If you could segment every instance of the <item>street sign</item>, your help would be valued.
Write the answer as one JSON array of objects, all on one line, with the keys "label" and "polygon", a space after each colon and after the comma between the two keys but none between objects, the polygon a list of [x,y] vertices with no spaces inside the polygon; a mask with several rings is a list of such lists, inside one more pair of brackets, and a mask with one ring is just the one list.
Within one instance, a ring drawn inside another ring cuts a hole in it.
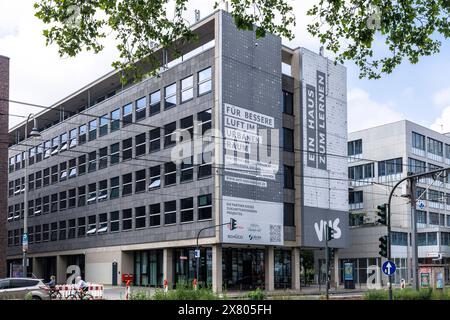
[{"label": "street sign", "polygon": [[396,266],[394,262],[389,260],[385,262],[384,262],[382,266],[382,272],[388,276],[394,274],[396,270]]},{"label": "street sign", "polygon": [[194,254],[194,258],[200,258],[200,250],[199,249],[195,249]]},{"label": "street sign", "polygon": [[417,203],[419,209],[422,210],[425,208],[425,204],[423,200],[419,200]]}]

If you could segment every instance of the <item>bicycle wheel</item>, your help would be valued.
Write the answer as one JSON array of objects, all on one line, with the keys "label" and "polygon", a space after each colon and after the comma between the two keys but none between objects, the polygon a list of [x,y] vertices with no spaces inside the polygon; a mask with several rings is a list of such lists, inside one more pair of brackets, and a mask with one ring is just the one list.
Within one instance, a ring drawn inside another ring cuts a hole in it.
[{"label": "bicycle wheel", "polygon": [[70,294],[67,298],[67,300],[79,300],[79,295],[77,294]]},{"label": "bicycle wheel", "polygon": [[58,290],[57,292],[53,292],[51,295],[51,300],[62,300],[62,296],[60,292]]},{"label": "bicycle wheel", "polygon": [[83,299],[84,300],[94,300],[94,297],[90,294],[84,294]]}]

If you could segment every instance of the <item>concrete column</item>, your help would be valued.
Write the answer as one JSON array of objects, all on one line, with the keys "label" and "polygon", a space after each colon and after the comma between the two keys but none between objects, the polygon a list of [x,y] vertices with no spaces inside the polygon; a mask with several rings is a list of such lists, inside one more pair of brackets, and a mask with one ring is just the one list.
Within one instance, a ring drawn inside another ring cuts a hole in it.
[{"label": "concrete column", "polygon": [[35,258],[34,256],[33,261],[33,266],[32,273],[38,278],[43,278],[44,274],[43,273],[43,262],[42,258]]},{"label": "concrete column", "polygon": [[123,285],[122,280],[122,274],[133,274],[134,272],[134,257],[133,252],[130,252],[122,251],[120,257],[120,259],[117,259],[118,265],[118,286]]},{"label": "concrete column", "polygon": [[163,272],[164,276],[163,281],[165,278],[168,282],[168,287],[171,288],[173,287],[173,252],[171,248],[165,248],[163,252]]},{"label": "concrete column", "polygon": [[336,289],[340,288],[339,287],[339,250],[336,250],[335,248],[334,261],[334,278]]},{"label": "concrete column", "polygon": [[222,259],[222,248],[220,244],[217,244],[212,246],[212,287],[214,292],[217,293],[221,293],[223,288]]},{"label": "concrete column", "polygon": [[58,255],[56,258],[56,280],[58,284],[65,284],[67,279],[66,278],[67,264],[67,260],[65,256]]},{"label": "concrete column", "polygon": [[295,290],[300,290],[300,274],[301,270],[300,253],[300,249],[296,247],[295,247],[293,248],[292,249],[292,258],[291,262],[292,266],[291,269],[292,273],[291,277],[292,281],[292,289]]},{"label": "concrete column", "polygon": [[265,287],[266,291],[273,291],[274,289],[274,247],[270,246],[268,246],[267,248],[266,246],[265,257]]}]

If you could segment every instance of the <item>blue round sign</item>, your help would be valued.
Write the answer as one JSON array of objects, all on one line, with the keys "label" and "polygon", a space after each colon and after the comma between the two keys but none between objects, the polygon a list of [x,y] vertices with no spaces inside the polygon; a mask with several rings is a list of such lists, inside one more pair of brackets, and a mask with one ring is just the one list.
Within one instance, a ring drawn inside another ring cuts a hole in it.
[{"label": "blue round sign", "polygon": [[385,262],[384,262],[382,266],[382,272],[388,276],[394,274],[396,270],[396,266],[394,262],[389,260]]}]

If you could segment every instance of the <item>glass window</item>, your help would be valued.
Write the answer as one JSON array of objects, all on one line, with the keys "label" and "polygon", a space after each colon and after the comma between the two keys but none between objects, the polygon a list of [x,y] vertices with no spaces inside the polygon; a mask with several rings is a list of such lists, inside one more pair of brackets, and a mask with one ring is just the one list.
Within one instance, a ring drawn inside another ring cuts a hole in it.
[{"label": "glass window", "polygon": [[283,112],[290,115],[293,115],[293,94],[289,92],[285,91],[283,91],[282,94],[282,100]]},{"label": "glass window", "polygon": [[75,238],[76,232],[76,221],[75,219],[72,219],[68,220],[68,239],[71,239]]},{"label": "glass window", "polygon": [[427,233],[427,245],[437,245],[437,233],[435,232],[429,232],[431,233]]},{"label": "glass window", "polygon": [[425,162],[411,158],[408,158],[408,171],[413,174],[423,173],[426,172],[426,167],[427,169],[426,162]]},{"label": "glass window", "polygon": [[114,199],[119,197],[120,193],[119,181],[119,177],[115,177],[110,179],[110,199]]},{"label": "glass window", "polygon": [[395,158],[397,159],[392,159],[378,162],[378,175],[380,176],[384,176],[401,173],[403,172],[403,169],[402,158]]},{"label": "glass window", "polygon": [[445,145],[445,157],[448,159],[450,159],[450,145],[446,144]]},{"label": "glass window", "polygon": [[63,191],[59,193],[59,210],[61,211],[66,209],[67,207],[67,191]]},{"label": "glass window", "polygon": [[90,204],[96,203],[97,199],[97,183],[93,183],[88,185],[88,195],[87,202],[88,206]]},{"label": "glass window", "polygon": [[193,116],[189,116],[180,120],[180,142],[183,142],[192,140],[193,134]]},{"label": "glass window", "polygon": [[73,208],[76,207],[76,188],[73,188],[68,191],[69,202],[68,203],[69,208]]},{"label": "glass window", "polygon": [[109,120],[108,119],[108,115],[105,114],[99,118],[99,127],[100,125],[99,133],[100,137],[108,134],[108,124]]},{"label": "glass window", "polygon": [[39,144],[36,148],[36,163],[42,161],[42,159],[44,148],[44,144]]},{"label": "glass window", "polygon": [[51,210],[52,214],[53,212],[57,212],[58,210],[58,193],[56,193],[51,195]]},{"label": "glass window", "polygon": [[108,199],[108,182],[107,180],[103,180],[99,182],[98,183],[98,191],[99,189],[98,196],[98,201],[100,202],[104,201]]},{"label": "glass window", "polygon": [[206,131],[211,129],[211,119],[212,121],[211,109],[208,109],[197,114],[198,127],[199,126],[200,127],[198,131],[199,133],[201,130],[202,136],[206,134],[205,133]]},{"label": "glass window", "polygon": [[68,148],[68,137],[67,133],[64,133],[60,135],[60,139],[61,145],[60,152],[66,151]]},{"label": "glass window", "polygon": [[35,160],[35,149],[36,151],[35,147],[33,147],[28,150],[28,163],[29,165],[33,165]]},{"label": "glass window", "polygon": [[99,170],[102,169],[106,168],[108,164],[108,147],[104,147],[104,148],[99,149]]},{"label": "glass window", "polygon": [[362,139],[357,140],[348,142],[348,156],[353,156],[357,155],[362,154]]},{"label": "glass window", "polygon": [[170,201],[164,203],[165,211],[164,217],[165,221],[165,225],[174,224],[176,223],[176,201]]},{"label": "glass window", "polygon": [[111,132],[113,132],[120,129],[120,109],[117,109],[111,112]]},{"label": "glass window", "polygon": [[146,226],[146,207],[144,206],[140,207],[135,208],[135,227],[136,229],[145,228]]},{"label": "glass window", "polygon": [[349,179],[354,180],[360,180],[372,178],[375,176],[374,171],[374,164],[372,163],[368,163],[370,164],[366,164],[357,166],[349,167],[348,169],[348,173]]},{"label": "glass window", "polygon": [[150,141],[149,152],[152,152],[159,151],[161,147],[160,142],[160,128],[157,128],[150,131]]},{"label": "glass window", "polygon": [[175,134],[176,128],[176,122],[171,122],[173,123],[166,124],[164,127],[164,147],[168,147],[173,145],[176,144],[176,138]]},{"label": "glass window", "polygon": [[428,137],[428,152],[439,156],[443,156],[443,143],[434,139]]},{"label": "glass window", "polygon": [[[44,142],[44,159],[50,157],[52,151],[51,148],[52,143],[51,141],[48,141]],[[16,158],[16,170],[18,170],[17,167],[19,164],[19,170],[20,168],[20,163],[21,162],[17,163],[17,155]],[[81,145],[81,142],[80,143]]]},{"label": "glass window", "polygon": [[290,203],[284,203],[284,226],[295,226],[295,219],[294,208],[294,204]]},{"label": "glass window", "polygon": [[54,184],[58,182],[58,165],[56,165],[51,167],[51,183]]},{"label": "glass window", "polygon": [[69,149],[75,148],[77,145],[77,128],[73,129],[69,132]]},{"label": "glass window", "polygon": [[88,216],[88,228],[86,233],[87,235],[91,235],[95,234],[97,230],[97,226],[96,215],[90,215],[92,216]]},{"label": "glass window", "polygon": [[212,88],[212,76],[211,67],[210,67],[198,72],[198,96],[211,92]]},{"label": "glass window", "polygon": [[110,146],[110,153],[111,151],[110,157],[111,157],[110,161],[111,165],[119,163],[120,159],[120,144],[118,143],[116,143]]},{"label": "glass window", "polygon": [[135,172],[135,193],[144,192],[146,189],[146,170],[144,169]]},{"label": "glass window", "polygon": [[76,177],[77,173],[77,160],[76,158],[69,160],[69,179],[72,178]]},{"label": "glass window", "polygon": [[188,181],[192,181],[193,179],[193,158],[192,156],[182,160],[181,167],[181,174],[180,181],[183,182]]},{"label": "glass window", "polygon": [[123,140],[122,143],[122,161],[126,161],[127,160],[132,159],[132,147],[133,143],[132,142],[132,138],[128,138],[130,139]]},{"label": "glass window", "polygon": [[211,176],[212,162],[212,153],[210,152],[206,152],[201,155],[202,158],[202,162],[200,166],[199,164],[198,171],[198,179],[205,178]]},{"label": "glass window", "polygon": [[87,135],[86,137],[87,131],[87,126],[84,124],[79,127],[79,132],[78,137],[79,143],[80,145],[85,143],[86,141]]},{"label": "glass window", "polygon": [[212,219],[212,198],[211,194],[207,194],[209,195],[203,195],[198,197],[198,220]]},{"label": "glass window", "polygon": [[60,138],[59,136],[52,139],[51,155],[52,156],[57,155],[59,151],[60,142]]},{"label": "glass window", "polygon": [[146,97],[142,97],[136,101],[136,121],[138,121],[145,118],[146,116]]},{"label": "glass window", "polygon": [[193,221],[193,198],[192,197],[190,198],[181,199],[180,201],[181,205],[181,209],[180,211],[181,215],[180,220],[181,218],[181,222],[188,222]]},{"label": "glass window", "polygon": [[353,191],[349,192],[349,204],[354,204],[363,203],[363,191]]},{"label": "glass window", "polygon": [[122,196],[124,196],[132,194],[132,174],[130,173],[128,174],[122,175]]},{"label": "glass window", "polygon": [[78,175],[82,175],[86,173],[86,155],[81,155],[83,156],[78,157]]},{"label": "glass window", "polygon": [[15,157],[11,157],[10,159],[9,157],[9,173],[12,173],[14,171],[15,167]]},{"label": "glass window", "polygon": [[392,245],[403,246],[407,246],[408,240],[408,235],[407,233],[399,232],[391,232],[392,238]]},{"label": "glass window", "polygon": [[294,167],[290,166],[284,166],[284,186],[285,188],[294,189]]},{"label": "glass window", "polygon": [[174,83],[170,85],[166,87],[165,87],[164,91],[165,95],[165,109],[168,109],[173,107],[176,106],[176,93],[177,89],[176,87],[176,83]]},{"label": "glass window", "polygon": [[426,151],[425,150],[425,136],[417,133],[416,132],[412,132],[412,146],[415,148]]},{"label": "glass window", "polygon": [[128,104],[123,107],[123,126],[126,126],[132,123],[133,119],[132,118],[132,103]]},{"label": "glass window", "polygon": [[160,165],[158,165],[150,168],[150,175],[149,190],[157,189],[160,188],[161,184],[161,178]]},{"label": "glass window", "polygon": [[142,134],[136,136],[135,139],[135,156],[137,157],[145,154],[146,152],[146,133],[142,133]]},{"label": "glass window", "polygon": [[67,166],[67,162],[62,162],[64,163],[60,163],[60,181],[63,181],[67,179],[68,175]]},{"label": "glass window", "polygon": [[89,141],[95,140],[97,137],[97,120],[93,120],[88,123],[89,128]]},{"label": "glass window", "polygon": [[49,224],[43,224],[42,229],[42,238],[43,242],[46,242],[50,240],[49,233]]},{"label": "glass window", "polygon": [[79,218],[78,219],[78,237],[84,237],[86,234],[86,219],[85,217],[81,217]]},{"label": "glass window", "polygon": [[122,231],[131,230],[132,228],[132,209],[124,209],[126,210],[122,210]]},{"label": "glass window", "polygon": [[167,164],[166,162],[164,166],[165,170],[165,186],[170,186],[168,185],[176,184],[176,164],[172,162],[168,162]]},{"label": "glass window", "polygon": [[60,221],[59,224],[59,240],[64,240],[66,239],[66,235],[67,229],[66,221]]},{"label": "glass window", "polygon": [[159,203],[155,204],[150,205],[149,209],[150,213],[150,226],[159,226],[161,221],[160,216],[161,212],[160,205]]},{"label": "glass window", "polygon": [[95,151],[88,153],[88,162],[89,160],[88,167],[88,172],[92,172],[97,170],[97,152]]},{"label": "glass window", "polygon": [[439,226],[439,215],[438,213],[430,212],[429,215],[429,224],[435,226]]},{"label": "glass window", "polygon": [[47,214],[50,213],[50,197],[48,196],[44,196],[43,199],[43,214]]},{"label": "glass window", "polygon": [[294,150],[294,131],[290,129],[286,128],[283,128],[283,147],[285,151],[293,152]]},{"label": "glass window", "polygon": [[150,95],[150,112],[149,110],[150,116],[156,114],[160,112],[161,97],[161,93],[159,89],[158,91],[154,92],[151,94]]},{"label": "glass window", "polygon": [[190,100],[193,99],[194,94],[193,91],[193,76],[190,76],[181,80],[181,101],[182,103]]},{"label": "glass window", "polygon": [[110,213],[110,224],[111,232],[116,232],[120,231],[120,224],[119,215],[119,211],[114,211]]}]

